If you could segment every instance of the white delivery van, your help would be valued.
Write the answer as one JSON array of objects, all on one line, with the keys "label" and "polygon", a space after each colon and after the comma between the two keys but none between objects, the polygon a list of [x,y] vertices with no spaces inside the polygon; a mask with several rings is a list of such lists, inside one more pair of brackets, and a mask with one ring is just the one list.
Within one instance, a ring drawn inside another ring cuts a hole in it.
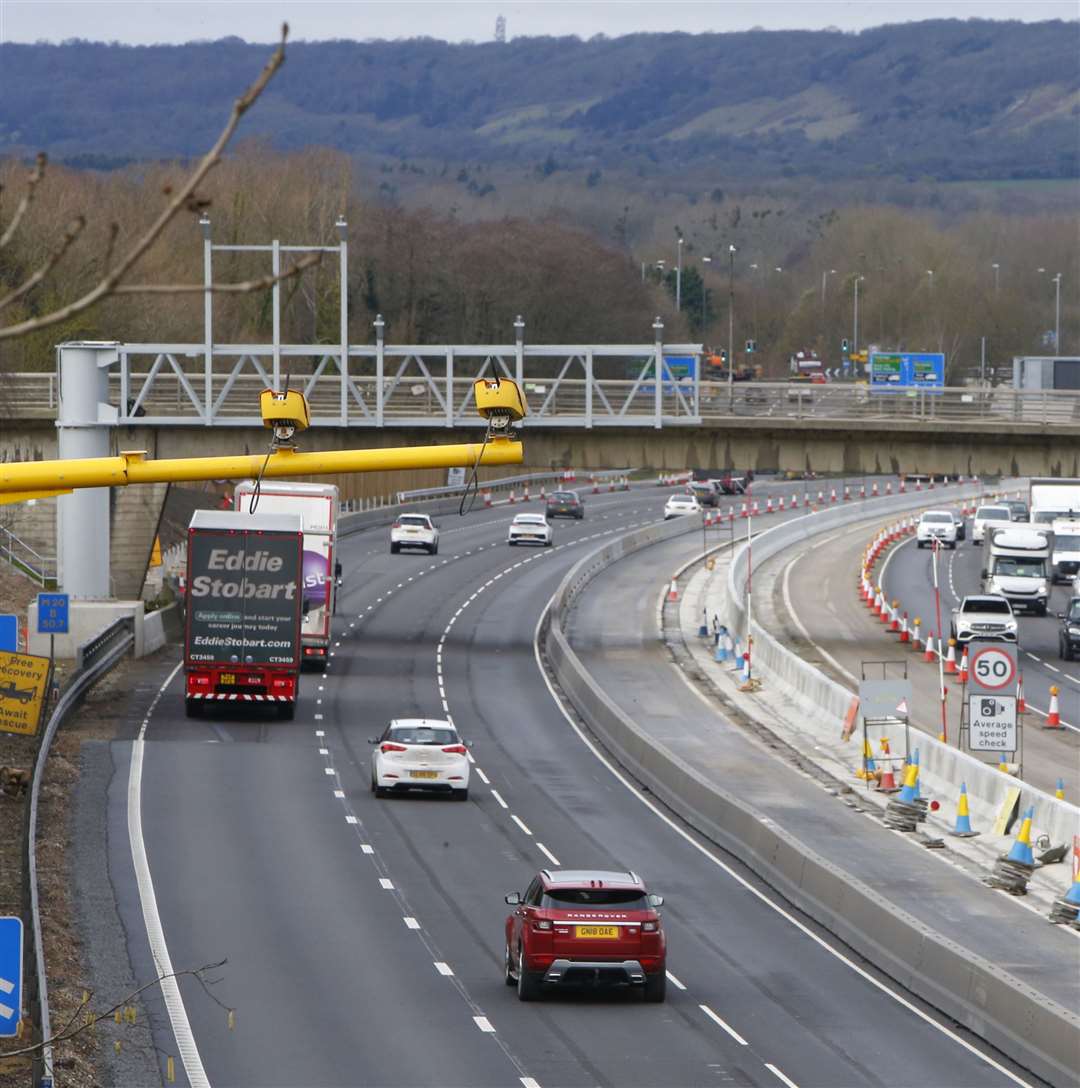
[{"label": "white delivery van", "polygon": [[1080,571],[1080,519],[1059,519],[1052,522],[1053,536],[1052,558],[1050,575],[1052,583],[1062,582],[1069,584]]}]

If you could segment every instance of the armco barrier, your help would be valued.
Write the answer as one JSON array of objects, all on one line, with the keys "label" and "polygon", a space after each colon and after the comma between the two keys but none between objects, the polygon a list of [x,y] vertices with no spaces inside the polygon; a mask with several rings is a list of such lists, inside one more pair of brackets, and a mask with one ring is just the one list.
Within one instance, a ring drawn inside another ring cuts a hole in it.
[{"label": "armco barrier", "polygon": [[1080,1016],[1048,1000],[1004,970],[954,943],[907,913],[884,901],[873,889],[791,837],[760,812],[712,782],[645,733],[594,681],[565,638],[562,622],[575,597],[598,572],[629,553],[698,528],[680,519],[629,533],[585,556],[565,576],[540,624],[538,636],[556,678],[571,703],[621,763],[684,819],[751,867],[801,909],[908,988],[1051,1083],[1072,1083],[1080,1044]]},{"label": "armco barrier", "polygon": [[[835,724],[837,737],[854,694],[790,650],[751,617],[749,632],[753,637],[754,665],[760,676],[780,683],[808,711]],[[884,519],[903,511],[938,504],[946,505],[957,497],[977,494],[971,486],[959,486],[932,497],[926,492],[868,500],[851,506],[829,508],[773,526],[753,539],[753,561],[756,566],[798,543],[878,514]],[[961,782],[967,783],[969,795],[988,811],[996,811],[1017,781],[994,767],[927,734],[918,735],[922,773],[942,780],[958,792]],[[1069,843],[1080,831],[1080,808],[1024,783],[1024,793],[1036,809],[1035,826],[1056,844]],[[749,562],[745,544],[738,546],[728,573],[726,613],[722,618],[730,630],[745,641],[748,630],[742,590]]]}]

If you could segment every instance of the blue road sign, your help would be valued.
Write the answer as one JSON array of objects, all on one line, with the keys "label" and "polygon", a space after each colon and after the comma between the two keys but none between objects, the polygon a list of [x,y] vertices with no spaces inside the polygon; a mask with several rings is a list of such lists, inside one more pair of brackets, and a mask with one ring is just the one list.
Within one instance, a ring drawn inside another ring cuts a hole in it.
[{"label": "blue road sign", "polygon": [[889,353],[875,352],[870,355],[868,367],[870,392],[906,393],[916,390],[938,392],[944,387],[944,353]]},{"label": "blue road sign", "polygon": [[14,653],[18,651],[18,616],[10,614],[2,614],[0,618],[0,650]]},{"label": "blue road sign", "polygon": [[69,595],[62,593],[43,593],[38,595],[37,602],[38,633],[49,634],[69,634]]},{"label": "blue road sign", "polygon": [[19,1022],[21,1018],[22,990],[22,962],[23,928],[21,918],[6,916],[0,918],[0,1037],[13,1037],[17,1035]]}]

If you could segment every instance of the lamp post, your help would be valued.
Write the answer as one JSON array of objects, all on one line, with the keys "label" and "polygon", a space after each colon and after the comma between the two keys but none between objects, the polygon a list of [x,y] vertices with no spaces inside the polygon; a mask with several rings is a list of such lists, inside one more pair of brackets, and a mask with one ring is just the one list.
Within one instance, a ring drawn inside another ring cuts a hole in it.
[{"label": "lamp post", "polygon": [[659,274],[660,285],[663,285],[664,271],[666,263],[664,259],[657,259],[656,264]]},{"label": "lamp post", "polygon": [[994,273],[994,282],[995,294],[997,294],[999,290],[999,276],[1000,264],[997,262],[993,262],[991,266]]},{"label": "lamp post", "polygon": [[1062,274],[1059,271],[1053,279],[1056,288],[1055,317],[1055,355],[1061,355],[1060,334],[1060,295]]},{"label": "lamp post", "polygon": [[682,257],[682,248],[684,241],[683,237],[679,236],[677,242],[677,267],[676,290],[676,306],[677,312],[681,310],[681,279]]},{"label": "lamp post", "polygon": [[836,269],[830,269],[822,271],[821,297],[823,310],[825,305],[826,299],[827,277],[836,274]]},{"label": "lamp post", "polygon": [[729,403],[733,403],[733,388],[734,358],[733,347],[734,339],[733,335],[734,293],[734,257],[736,250],[735,244],[729,244],[729,325],[728,348],[729,384]]},{"label": "lamp post", "polygon": [[701,321],[702,329],[702,336],[704,340],[707,319],[707,289],[704,276],[704,268],[710,264],[712,260],[710,256],[703,256],[702,260],[703,268],[701,279],[702,305],[702,317]]},{"label": "lamp post", "polygon": [[934,269],[927,269],[928,280],[928,284],[930,293],[932,294],[933,288],[933,283]]},{"label": "lamp post", "polygon": [[852,350],[852,354],[858,353],[858,329],[859,307],[859,284],[864,277],[860,275],[856,274],[854,278],[853,333],[852,341],[853,345]]}]

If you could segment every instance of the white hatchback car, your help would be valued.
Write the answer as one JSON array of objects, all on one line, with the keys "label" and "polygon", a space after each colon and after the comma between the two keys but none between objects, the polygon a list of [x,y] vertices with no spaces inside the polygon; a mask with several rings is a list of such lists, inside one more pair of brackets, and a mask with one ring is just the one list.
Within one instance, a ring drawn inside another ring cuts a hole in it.
[{"label": "white hatchback car", "polygon": [[920,517],[916,531],[917,547],[921,549],[936,540],[952,549],[956,549],[958,536],[958,527],[957,520],[951,511],[931,510],[923,513]]},{"label": "white hatchback car", "polygon": [[536,544],[547,547],[551,546],[553,542],[553,529],[544,514],[537,514],[523,513],[515,516],[508,530],[508,545],[527,544]]},{"label": "white hatchback car", "polygon": [[396,719],[390,721],[380,738],[371,738],[370,743],[376,746],[371,759],[371,789],[377,798],[393,792],[420,790],[448,793],[458,800],[467,800],[470,770],[466,745],[450,721],[434,719]]},{"label": "white hatchback car", "polygon": [[398,554],[402,548],[417,548],[422,549],[433,555],[438,553],[439,531],[427,514],[400,514],[391,527],[390,548],[392,554]]},{"label": "white hatchback car", "polygon": [[1001,505],[985,505],[977,508],[972,524],[972,543],[981,545],[989,529],[1007,528],[1011,522],[1012,513],[1008,506]]},{"label": "white hatchback car", "polygon": [[668,520],[674,517],[697,513],[701,512],[702,507],[694,496],[689,494],[674,494],[668,499],[664,509],[664,519]]}]

